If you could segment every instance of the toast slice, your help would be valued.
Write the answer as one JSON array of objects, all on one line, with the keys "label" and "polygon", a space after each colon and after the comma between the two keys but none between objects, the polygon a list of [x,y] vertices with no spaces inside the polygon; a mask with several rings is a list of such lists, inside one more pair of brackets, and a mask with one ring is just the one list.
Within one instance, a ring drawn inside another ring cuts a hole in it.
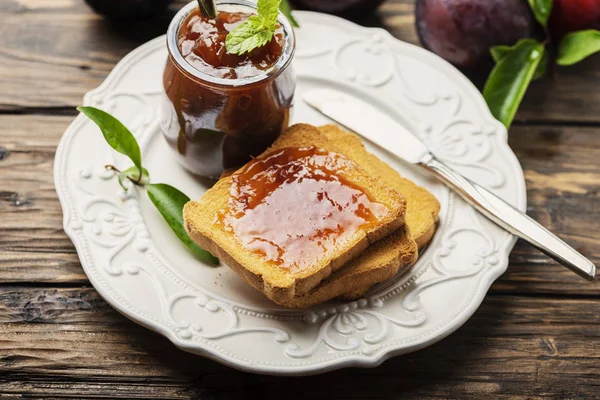
[{"label": "toast slice", "polygon": [[[367,151],[360,137],[355,134],[345,131],[336,125],[325,125],[318,128],[321,133],[336,146],[341,153],[351,158],[373,177],[377,177],[379,181],[401,193],[407,199],[407,208],[405,220],[413,240],[417,243],[419,249],[424,248],[433,237],[439,217],[440,205],[437,199],[426,189],[399,175],[399,173],[377,157]],[[223,172],[221,179],[229,176],[234,173],[234,168]]]},{"label": "toast slice", "polygon": [[[407,201],[407,209],[405,219],[410,234],[420,250],[424,248],[432,238],[435,232],[440,210],[440,205],[437,199],[427,190],[400,176],[397,171],[366,150],[361,140],[357,135],[345,131],[335,125],[327,125],[318,128],[322,133],[339,147],[343,153],[357,162],[363,169],[386,185],[395,189],[404,195]],[[359,283],[348,285],[346,290],[341,297],[346,300],[352,300],[362,296],[370,290],[373,285],[387,279],[382,280],[362,278]],[[360,258],[366,260],[359,266],[353,266],[349,269],[356,274],[365,277],[371,270],[373,275],[379,275],[378,268],[385,268],[379,264],[379,258],[369,256],[371,247]],[[326,287],[318,287],[323,291],[327,291]],[[404,239],[395,237],[400,241]]]},{"label": "toast slice", "polygon": [[[407,200],[406,226],[384,239],[370,246],[366,251],[329,277],[307,294],[296,297],[282,305],[292,308],[306,308],[337,297],[347,300],[353,300],[362,296],[376,284],[391,278],[402,268],[412,265],[418,257],[417,245],[420,250],[429,243],[435,231],[440,209],[439,202],[429,191],[400,176],[394,169],[366,150],[361,140],[357,135],[345,131],[334,125],[319,126],[320,131],[346,155],[350,157],[373,176],[404,194]],[[232,175],[234,170],[224,172],[222,178]]]},{"label": "toast slice", "polygon": [[[414,264],[418,257],[418,251],[416,243],[412,240],[407,226],[405,225],[387,237],[373,244],[356,258],[347,263],[344,267],[335,272],[307,294],[295,296],[292,300],[280,303],[285,307],[292,308],[306,308],[323,303],[337,297],[341,297],[348,300],[352,300],[361,296],[372,287],[395,276],[401,268]],[[356,297],[347,298],[348,293],[352,294],[357,293]]]},{"label": "toast slice", "polygon": [[[343,178],[367,193],[374,202],[385,205],[388,210],[375,225],[352,233],[350,237],[336,244],[332,251],[309,267],[296,270],[276,266],[261,255],[241,245],[240,239],[215,223],[215,217],[221,211],[226,209],[231,198],[230,194],[235,174],[220,180],[214,187],[207,191],[200,201],[191,201],[185,207],[183,212],[187,231],[191,238],[200,246],[215,254],[251,285],[280,305],[289,302],[297,296],[306,295],[321,282],[365,250],[369,245],[387,236],[404,225],[404,217],[406,210],[406,200],[400,193],[381,184],[350,159],[343,156],[341,149],[313,126],[300,124],[290,128],[266,151],[255,160],[264,160],[278,150],[311,146],[338,154],[345,159],[347,167],[339,172]],[[245,171],[243,166],[236,174]]]},{"label": "toast slice", "polygon": [[339,147],[342,153],[350,157],[371,175],[402,193],[407,198],[406,227],[369,247],[365,252],[328,278],[306,295],[297,297],[284,305],[291,308],[303,308],[312,306],[337,297],[347,300],[354,300],[365,295],[374,285],[389,279],[397,274],[399,270],[416,262],[418,252],[415,246],[411,244],[411,235],[419,250],[425,247],[433,237],[439,216],[440,205],[436,198],[427,190],[400,176],[394,169],[366,150],[361,140],[357,135],[345,131],[335,125],[327,125],[318,128],[322,133]]},{"label": "toast slice", "polygon": [[369,175],[376,177],[379,181],[403,194],[407,201],[406,221],[413,239],[421,249],[429,243],[435,232],[440,210],[439,201],[426,189],[417,185],[411,181],[400,176],[398,172],[374,155],[368,152],[360,138],[355,134],[345,131],[336,125],[326,125],[318,128],[323,134],[339,148],[341,153],[356,161]]}]

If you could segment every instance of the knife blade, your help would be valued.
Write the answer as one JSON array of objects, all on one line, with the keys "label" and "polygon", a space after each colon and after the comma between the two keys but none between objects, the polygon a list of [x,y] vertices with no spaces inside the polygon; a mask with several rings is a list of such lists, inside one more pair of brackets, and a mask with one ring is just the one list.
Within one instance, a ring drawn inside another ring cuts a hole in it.
[{"label": "knife blade", "polygon": [[585,279],[595,280],[596,266],[589,260],[537,222],[483,187],[473,182],[437,159],[425,145],[413,134],[390,116],[368,103],[351,95],[332,89],[313,89],[303,94],[303,100],[308,104],[326,116],[348,128],[399,158],[424,168],[458,193],[461,197],[494,223],[514,235],[523,239]]}]

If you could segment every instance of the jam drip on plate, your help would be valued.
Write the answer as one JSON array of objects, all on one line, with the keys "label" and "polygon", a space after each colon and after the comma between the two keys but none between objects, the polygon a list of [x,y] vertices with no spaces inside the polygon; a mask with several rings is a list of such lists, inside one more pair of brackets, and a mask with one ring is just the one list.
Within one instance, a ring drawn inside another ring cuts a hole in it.
[{"label": "jam drip on plate", "polygon": [[335,251],[354,236],[355,232],[374,226],[390,212],[385,205],[373,201],[364,189],[349,181],[346,177],[348,172],[357,168],[356,164],[342,155],[314,147],[302,148],[288,148],[276,151],[265,158],[253,160],[240,172],[232,176],[231,199],[226,210],[217,215],[215,222],[226,230],[234,234],[244,247],[263,256],[275,265],[295,272],[304,270]]}]

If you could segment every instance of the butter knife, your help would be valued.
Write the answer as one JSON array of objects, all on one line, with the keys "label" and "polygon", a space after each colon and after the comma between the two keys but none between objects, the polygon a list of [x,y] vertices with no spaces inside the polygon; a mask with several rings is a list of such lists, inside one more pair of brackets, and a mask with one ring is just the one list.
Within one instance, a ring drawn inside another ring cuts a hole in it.
[{"label": "butter knife", "polygon": [[348,94],[330,89],[313,89],[303,94],[303,100],[318,111],[403,160],[426,169],[455,191],[466,201],[497,225],[514,235],[526,241],[582,277],[589,280],[595,280],[596,266],[589,260],[534,220],[481,186],[458,173],[435,157],[421,141],[393,118],[366,102]]}]

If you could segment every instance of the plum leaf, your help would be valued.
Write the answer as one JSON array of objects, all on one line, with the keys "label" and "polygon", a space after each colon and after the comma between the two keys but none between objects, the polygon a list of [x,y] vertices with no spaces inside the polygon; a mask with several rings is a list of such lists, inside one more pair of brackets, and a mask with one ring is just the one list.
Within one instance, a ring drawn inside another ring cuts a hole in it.
[{"label": "plum leaf", "polygon": [[[174,187],[164,184],[149,184],[149,171],[142,167],[142,158],[139,146],[133,134],[115,117],[103,111],[93,107],[81,107],[76,108],[98,125],[107,143],[115,150],[129,157],[135,166],[119,173],[118,182],[124,190],[128,189],[125,183],[126,178],[138,185],[146,187],[149,198],[155,206],[176,235],[190,251],[203,261],[217,266],[220,261],[207,251],[202,249],[194,243],[185,230],[183,218],[183,207],[190,200],[186,195]],[[118,171],[113,165],[106,167]]]},{"label": "plum leaf", "polygon": [[511,51],[514,47],[503,45],[497,45],[499,46],[494,46],[490,48],[490,52],[493,59],[497,64],[506,54],[507,54],[511,52]]},{"label": "plum leaf", "polygon": [[547,27],[548,19],[552,10],[553,0],[528,0],[530,6],[536,19],[543,27]]},{"label": "plum leaf", "polygon": [[209,264],[215,265],[219,265],[219,260],[209,252],[200,248],[189,236],[185,230],[183,214],[183,208],[186,203],[190,201],[189,197],[177,189],[167,184],[149,184],[147,187],[147,193],[150,199],[175,234],[191,252],[203,261]]},{"label": "plum leaf", "polygon": [[536,72],[545,51],[544,45],[533,39],[522,39],[513,47],[505,51],[490,74],[483,90],[483,95],[493,116],[509,128],[512,121],[528,87]]},{"label": "plum leaf", "polygon": [[148,169],[142,168],[142,175],[140,178],[140,173],[137,167],[133,166],[133,167],[119,173],[118,177],[118,181],[121,187],[126,191],[129,189],[125,186],[125,180],[128,179],[133,182],[139,185],[143,186],[149,183],[149,174]]},{"label": "plum leaf", "polygon": [[560,65],[565,66],[572,65],[599,51],[600,51],[600,31],[592,29],[569,33],[560,42],[558,48],[558,54],[556,62]]},{"label": "plum leaf", "polygon": [[[505,55],[510,54],[511,51],[515,49],[516,45],[512,46],[498,45],[490,48],[490,52],[493,59],[497,64]],[[546,74],[549,62],[549,55],[547,51],[545,51],[541,60],[537,67],[534,75],[532,80],[536,80],[542,78]]]},{"label": "plum leaf", "polygon": [[76,109],[83,113],[99,127],[107,143],[116,151],[130,158],[134,165],[140,170],[142,170],[142,160],[140,148],[134,136],[124,124],[111,115],[101,110],[94,107],[85,106],[81,106]]},{"label": "plum leaf", "polygon": [[533,80],[536,80],[541,78],[546,75],[548,67],[550,60],[549,52],[548,51],[544,51],[542,58],[539,63],[535,71],[533,78]]}]

